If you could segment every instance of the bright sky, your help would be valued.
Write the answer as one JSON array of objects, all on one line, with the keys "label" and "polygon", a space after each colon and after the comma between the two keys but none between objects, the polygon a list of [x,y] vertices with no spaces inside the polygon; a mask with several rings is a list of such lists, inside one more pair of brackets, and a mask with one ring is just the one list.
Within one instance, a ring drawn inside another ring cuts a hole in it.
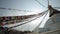
[{"label": "bright sky", "polygon": [[41,11],[42,6],[41,6],[34,0],[0,0],[0,7],[12,8],[21,9],[29,10],[32,11],[30,10],[35,11],[35,10],[38,11],[40,10]]},{"label": "bright sky", "polygon": [[[35,0],[0,0],[0,7],[3,7],[3,8],[21,9],[21,10],[29,10],[25,12],[24,11],[19,11],[19,12],[18,11],[0,10],[0,16],[7,15],[8,16],[8,15],[12,15],[13,16],[13,15],[23,15],[23,14],[38,13],[39,12],[45,11],[46,9],[44,9],[44,7],[42,7],[41,5],[39,5],[39,3],[36,2]],[[31,12],[28,12],[31,11]],[[7,12],[5,13],[5,12]],[[43,10],[44,9],[44,10]],[[4,12],[4,13],[3,12]],[[7,13],[8,12],[8,13]],[[12,13],[11,12],[12,12]],[[17,13],[17,14],[16,14]]]}]

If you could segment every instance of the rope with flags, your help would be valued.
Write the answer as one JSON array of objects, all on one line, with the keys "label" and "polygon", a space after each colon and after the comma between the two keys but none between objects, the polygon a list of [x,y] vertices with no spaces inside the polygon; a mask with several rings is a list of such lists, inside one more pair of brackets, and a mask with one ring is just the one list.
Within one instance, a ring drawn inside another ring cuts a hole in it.
[{"label": "rope with flags", "polygon": [[[0,17],[0,26],[5,26],[3,25],[10,24],[21,23],[22,21],[23,20],[31,18],[41,15],[45,14],[45,12],[40,13],[31,15],[19,16],[9,16],[5,17],[7,16]],[[27,21],[29,20],[25,20]]]},{"label": "rope with flags", "polygon": [[41,16],[42,16],[47,12],[42,12],[42,15],[39,15],[35,18],[31,20],[21,24],[15,25],[17,26],[9,27],[9,29],[20,26],[28,23],[35,20]]},{"label": "rope with flags", "polygon": [[48,9],[44,16],[42,20],[41,21],[34,30],[39,28],[39,27],[42,23],[46,17],[48,13]]},{"label": "rope with flags", "polygon": [[23,10],[18,9],[6,8],[0,7],[0,9],[4,10],[8,10],[17,11],[24,11],[27,12],[25,11],[31,12],[33,11]]},{"label": "rope with flags", "polygon": [[27,19],[37,16],[35,15],[26,15],[24,16],[9,16],[5,17],[7,16],[0,17],[0,25],[12,24],[20,22],[23,22],[21,21]]},{"label": "rope with flags", "polygon": [[31,20],[21,24],[16,25],[16,26],[11,27],[7,28],[9,27],[5,28],[7,30],[4,30],[8,32],[6,33],[8,33],[10,29],[23,25],[28,23],[34,20],[35,20],[41,16],[42,15],[37,14],[39,15],[35,18]]},{"label": "rope with flags", "polygon": [[[37,18],[39,18],[40,16],[43,16],[46,12],[42,12],[42,13],[34,14],[34,15],[29,15],[27,16],[28,18],[32,18],[33,17],[34,19],[33,19],[29,21],[27,20],[27,22],[21,24],[15,25],[16,26],[10,27],[9,28],[7,27],[7,28],[5,28],[5,31],[7,31],[6,33],[8,33],[9,34],[9,31],[11,28],[14,28],[26,24],[37,19]],[[21,17],[21,15],[18,20],[20,20]],[[27,19],[27,18],[24,18],[24,19]],[[24,17],[26,17],[25,15]],[[30,16],[30,17],[28,17],[28,16]],[[35,19],[34,17],[36,17]],[[7,19],[8,21],[9,19]],[[14,20],[14,17],[13,20]],[[16,16],[15,17],[16,17]],[[2,18],[2,17],[1,17]],[[6,18],[5,18],[6,19]],[[19,22],[20,23],[20,22]],[[3,24],[4,25],[4,24]],[[4,28],[4,27],[3,27]]]}]

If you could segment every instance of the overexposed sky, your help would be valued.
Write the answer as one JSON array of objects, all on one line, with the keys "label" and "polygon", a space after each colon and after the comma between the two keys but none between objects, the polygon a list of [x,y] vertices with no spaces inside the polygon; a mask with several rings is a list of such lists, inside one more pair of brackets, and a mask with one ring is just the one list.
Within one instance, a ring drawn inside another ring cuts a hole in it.
[{"label": "overexposed sky", "polygon": [[[44,7],[40,5],[39,5],[39,3],[36,2],[35,0],[0,0],[0,7],[3,7],[3,8],[12,8],[13,9],[27,10],[27,11],[20,11],[18,12],[18,11],[12,11],[12,10],[2,10],[0,9],[0,16],[8,15],[7,16],[10,15],[10,16],[13,16],[13,15],[25,15],[25,14],[29,14],[32,13],[33,14],[33,13],[38,13],[46,10],[46,8],[44,9]],[[44,9],[44,10],[43,9]],[[12,13],[11,12],[12,12]],[[17,14],[16,14],[17,13]]]}]

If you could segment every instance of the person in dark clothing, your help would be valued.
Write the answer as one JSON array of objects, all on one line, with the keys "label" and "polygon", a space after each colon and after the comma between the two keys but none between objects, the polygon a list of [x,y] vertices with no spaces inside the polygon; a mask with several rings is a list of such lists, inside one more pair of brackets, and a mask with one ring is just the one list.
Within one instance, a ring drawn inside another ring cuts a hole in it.
[{"label": "person in dark clothing", "polygon": [[4,34],[9,34],[9,32],[8,28],[5,28],[1,26],[0,29],[0,31],[1,29]]},{"label": "person in dark clothing", "polygon": [[9,28],[5,27],[4,29],[4,33],[7,34],[9,34]]}]

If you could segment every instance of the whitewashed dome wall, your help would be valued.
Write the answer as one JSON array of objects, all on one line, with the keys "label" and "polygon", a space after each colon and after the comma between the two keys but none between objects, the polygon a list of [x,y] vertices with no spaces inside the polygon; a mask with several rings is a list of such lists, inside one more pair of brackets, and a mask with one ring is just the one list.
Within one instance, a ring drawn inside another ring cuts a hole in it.
[{"label": "whitewashed dome wall", "polygon": [[50,28],[48,29],[53,30],[60,29],[60,14],[57,14],[53,15],[51,18],[50,16],[50,20],[49,18],[45,25],[45,28]]}]

